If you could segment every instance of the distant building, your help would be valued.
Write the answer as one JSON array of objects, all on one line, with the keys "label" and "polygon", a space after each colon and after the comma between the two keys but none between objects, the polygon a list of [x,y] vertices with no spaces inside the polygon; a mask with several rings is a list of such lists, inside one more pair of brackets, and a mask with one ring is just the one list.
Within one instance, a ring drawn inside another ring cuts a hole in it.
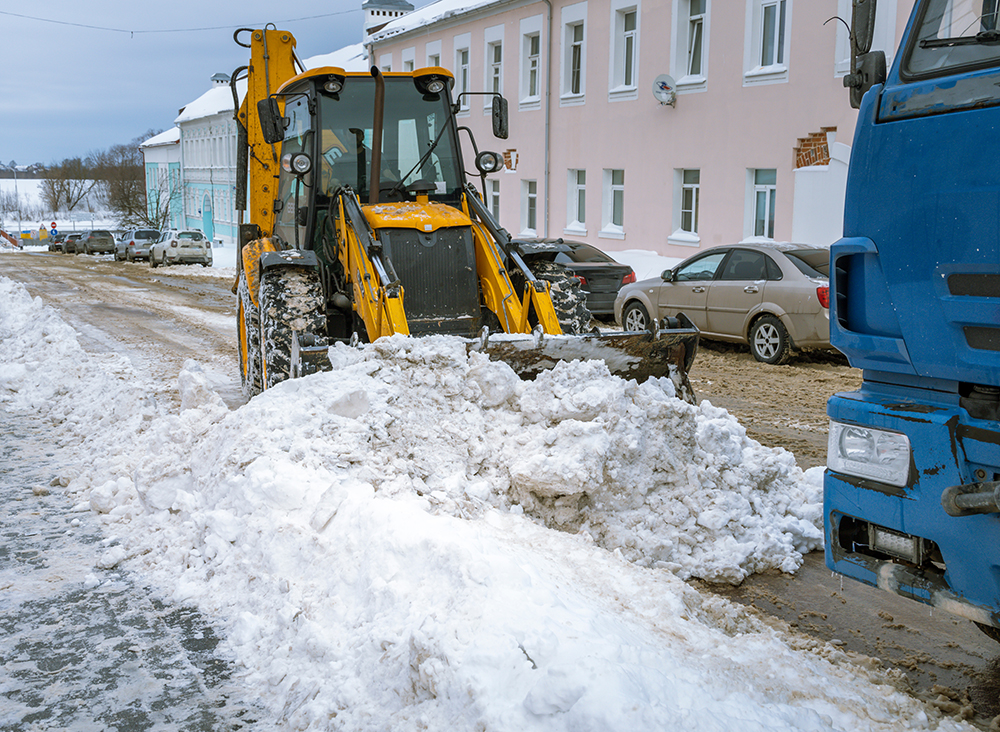
[{"label": "distant building", "polygon": [[380,29],[388,22],[414,10],[414,6],[405,0],[366,0],[362,6],[365,14],[364,25],[364,34],[367,36]]},{"label": "distant building", "polygon": [[[183,183],[182,205],[183,227],[201,229],[208,239],[235,242],[237,233],[235,202],[236,166],[236,123],[234,119],[234,102],[228,75],[217,73],[211,77],[211,89],[183,108],[174,122],[180,130],[181,172]],[[246,83],[241,82],[241,97]]]},{"label": "distant building", "polygon": [[144,158],[146,191],[148,212],[151,219],[157,219],[157,211],[167,211],[166,225],[172,228],[181,227],[183,223],[181,202],[182,196],[180,143],[180,129],[175,126],[143,142],[140,146]]}]

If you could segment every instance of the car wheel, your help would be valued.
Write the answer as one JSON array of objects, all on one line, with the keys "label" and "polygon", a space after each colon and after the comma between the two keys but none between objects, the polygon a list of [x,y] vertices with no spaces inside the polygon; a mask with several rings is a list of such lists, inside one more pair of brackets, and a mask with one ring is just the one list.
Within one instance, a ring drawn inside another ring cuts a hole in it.
[{"label": "car wheel", "polygon": [[651,319],[645,307],[640,302],[634,301],[625,306],[622,317],[622,322],[624,330],[628,332],[644,332],[649,330],[651,325]]},{"label": "car wheel", "polygon": [[152,268],[156,268],[157,266],[157,262],[155,256],[155,252],[151,252],[149,258],[150,267]]},{"label": "car wheel", "polygon": [[126,251],[125,259],[130,263],[134,261],[134,257],[130,251]]},{"label": "car wheel", "polygon": [[777,317],[770,315],[764,315],[754,322],[750,331],[750,346],[752,354],[757,361],[774,365],[785,363],[790,356],[790,341],[786,329]]}]

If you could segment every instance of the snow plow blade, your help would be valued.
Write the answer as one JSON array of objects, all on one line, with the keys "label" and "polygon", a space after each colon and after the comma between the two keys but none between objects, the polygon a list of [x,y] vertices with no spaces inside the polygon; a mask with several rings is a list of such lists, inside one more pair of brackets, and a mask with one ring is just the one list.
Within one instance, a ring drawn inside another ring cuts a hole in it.
[{"label": "snow plow blade", "polygon": [[491,360],[505,361],[521,378],[532,379],[543,371],[553,368],[558,361],[589,360],[603,360],[613,374],[640,382],[652,377],[670,377],[674,383],[679,396],[690,403],[695,401],[688,375],[697,351],[700,331],[685,315],[679,314],[677,318],[667,318],[661,325],[654,321],[651,332],[612,332],[578,335],[546,335],[537,330],[530,336],[482,333],[478,341],[469,342],[469,351],[485,352]]}]

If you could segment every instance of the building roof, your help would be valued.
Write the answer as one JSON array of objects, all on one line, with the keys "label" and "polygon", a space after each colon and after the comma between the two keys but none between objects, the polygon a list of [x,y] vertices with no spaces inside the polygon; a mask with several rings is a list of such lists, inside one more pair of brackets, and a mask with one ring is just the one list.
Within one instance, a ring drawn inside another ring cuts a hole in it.
[{"label": "building roof", "polygon": [[140,144],[140,147],[148,147],[163,146],[171,144],[178,144],[180,140],[180,128],[175,126],[152,137]]},{"label": "building roof", "polygon": [[314,56],[304,60],[303,64],[309,69],[318,68],[324,66],[342,67],[345,71],[367,71],[369,68],[366,49],[362,43],[358,43],[340,49],[328,54]]},{"label": "building roof", "polygon": [[414,6],[406,0],[367,0],[362,4],[362,9],[366,10],[371,9],[398,10],[408,12],[413,10]]},{"label": "building roof", "polygon": [[393,19],[372,34],[371,39],[376,42],[413,30],[492,5],[504,5],[509,0],[438,0],[398,18]]}]

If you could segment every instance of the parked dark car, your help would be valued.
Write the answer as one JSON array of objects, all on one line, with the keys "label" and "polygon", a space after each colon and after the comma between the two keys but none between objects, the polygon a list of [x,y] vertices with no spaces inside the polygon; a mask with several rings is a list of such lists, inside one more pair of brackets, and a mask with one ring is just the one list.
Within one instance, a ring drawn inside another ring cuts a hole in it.
[{"label": "parked dark car", "polygon": [[569,274],[579,280],[581,289],[587,293],[586,302],[587,309],[595,316],[613,316],[615,299],[621,286],[636,281],[636,275],[630,266],[619,263],[607,254],[587,243],[559,238],[555,239],[519,239],[512,242],[523,259],[535,270],[539,261],[558,264]]},{"label": "parked dark car", "polygon": [[95,254],[98,253],[113,253],[115,249],[115,241],[113,236],[110,231],[104,230],[93,230],[84,232],[76,246],[77,253]]},{"label": "parked dark car", "polygon": [[62,243],[62,252],[67,253],[75,254],[77,250],[77,243],[83,234],[80,233],[71,233],[73,234],[68,234]]},{"label": "parked dark car", "polygon": [[57,234],[54,236],[49,238],[48,251],[62,252],[63,250],[62,244],[67,234]]},{"label": "parked dark car", "polygon": [[149,260],[149,248],[160,236],[160,231],[153,229],[136,229],[127,231],[115,243],[115,261],[126,260],[131,262],[137,259]]}]

